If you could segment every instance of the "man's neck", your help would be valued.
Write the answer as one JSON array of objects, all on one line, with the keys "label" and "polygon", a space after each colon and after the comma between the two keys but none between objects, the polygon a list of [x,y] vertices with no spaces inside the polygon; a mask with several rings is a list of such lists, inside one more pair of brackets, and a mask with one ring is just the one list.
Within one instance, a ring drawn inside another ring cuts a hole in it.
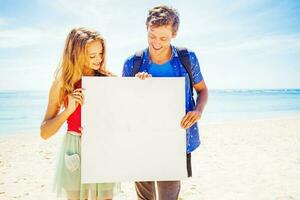
[{"label": "man's neck", "polygon": [[161,64],[165,63],[171,59],[172,54],[172,50],[171,45],[168,50],[165,51],[158,55],[153,53],[150,50],[149,52],[149,56],[151,61],[157,64]]}]

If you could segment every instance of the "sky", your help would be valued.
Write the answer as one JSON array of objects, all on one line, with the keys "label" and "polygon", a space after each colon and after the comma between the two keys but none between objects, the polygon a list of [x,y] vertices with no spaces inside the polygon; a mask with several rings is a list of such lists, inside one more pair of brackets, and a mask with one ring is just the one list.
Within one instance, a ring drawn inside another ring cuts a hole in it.
[{"label": "sky", "polygon": [[136,51],[147,47],[147,35],[145,23],[148,10],[153,7],[162,4],[168,5],[177,9],[180,14],[180,25],[177,37],[172,41],[172,45],[183,46],[195,52],[198,58],[205,81],[209,89],[264,89],[287,88],[300,88],[300,0],[225,0],[221,1],[211,0],[197,0],[153,1],[136,0],[130,1],[102,0],[53,0],[49,1],[35,0],[0,0],[0,90],[49,90],[54,77],[54,73],[60,61],[65,40],[67,35],[72,28],[81,26],[93,28],[102,34],[106,41],[107,51],[107,67],[114,73],[121,76],[124,61]]}]

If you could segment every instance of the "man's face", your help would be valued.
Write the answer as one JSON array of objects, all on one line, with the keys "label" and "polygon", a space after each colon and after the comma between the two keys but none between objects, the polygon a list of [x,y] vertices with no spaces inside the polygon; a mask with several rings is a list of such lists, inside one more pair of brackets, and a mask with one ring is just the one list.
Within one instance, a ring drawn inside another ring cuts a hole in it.
[{"label": "man's face", "polygon": [[177,35],[173,33],[171,25],[165,25],[163,26],[157,26],[159,27],[149,26],[148,29],[148,39],[149,51],[150,51],[152,55],[158,55],[165,51],[169,50],[171,39],[175,37]]}]

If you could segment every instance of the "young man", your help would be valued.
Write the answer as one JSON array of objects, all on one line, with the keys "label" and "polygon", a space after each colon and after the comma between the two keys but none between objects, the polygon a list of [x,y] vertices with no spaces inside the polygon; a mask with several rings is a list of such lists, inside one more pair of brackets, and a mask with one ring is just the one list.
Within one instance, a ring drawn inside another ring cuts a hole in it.
[{"label": "young man", "polygon": [[[178,13],[175,9],[165,6],[157,6],[150,10],[149,11],[146,23],[148,35],[148,48],[143,51],[139,57],[137,54],[128,58],[125,63],[123,69],[123,76],[127,77],[134,76],[143,79],[150,77],[185,77],[186,93],[186,115],[185,115],[180,123],[182,128],[186,129],[187,145],[187,168],[189,177],[191,177],[191,152],[195,150],[200,144],[200,141],[197,122],[200,119],[208,98],[208,91],[202,76],[197,58],[194,52],[186,51],[186,55],[185,61],[189,62],[189,66],[183,62],[181,50],[171,45],[171,40],[176,37],[179,25],[179,17]],[[155,186],[155,182],[136,182],[135,186],[138,197],[139,200],[156,200],[156,188],[160,200],[177,200],[180,190],[181,181],[157,181],[157,189]],[[192,96],[193,92],[191,86],[197,91],[197,100],[195,104]]]}]

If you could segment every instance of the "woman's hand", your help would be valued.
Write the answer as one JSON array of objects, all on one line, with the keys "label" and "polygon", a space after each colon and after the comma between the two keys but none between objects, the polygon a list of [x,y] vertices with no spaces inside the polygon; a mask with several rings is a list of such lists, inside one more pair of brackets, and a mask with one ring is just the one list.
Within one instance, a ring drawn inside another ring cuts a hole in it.
[{"label": "woman's hand", "polygon": [[151,76],[153,75],[146,73],[148,72],[139,72],[134,76],[139,78],[143,80],[145,80],[147,78],[153,77]]},{"label": "woman's hand", "polygon": [[68,100],[68,105],[67,103],[66,111],[71,114],[72,113],[74,112],[79,104],[82,106],[84,103],[84,96],[82,92],[85,89],[81,88],[77,88],[79,89],[76,89],[71,93],[67,96]]},{"label": "woman's hand", "polygon": [[82,93],[83,89],[78,89],[74,90],[71,94],[68,95],[68,104],[63,112],[60,112],[61,104],[61,102],[59,102],[59,95],[61,86],[59,81],[55,80],[52,85],[50,91],[48,104],[44,119],[40,127],[40,134],[43,139],[47,139],[54,135],[64,123],[68,118],[75,110],[79,104],[83,105],[84,99],[84,97]]}]

